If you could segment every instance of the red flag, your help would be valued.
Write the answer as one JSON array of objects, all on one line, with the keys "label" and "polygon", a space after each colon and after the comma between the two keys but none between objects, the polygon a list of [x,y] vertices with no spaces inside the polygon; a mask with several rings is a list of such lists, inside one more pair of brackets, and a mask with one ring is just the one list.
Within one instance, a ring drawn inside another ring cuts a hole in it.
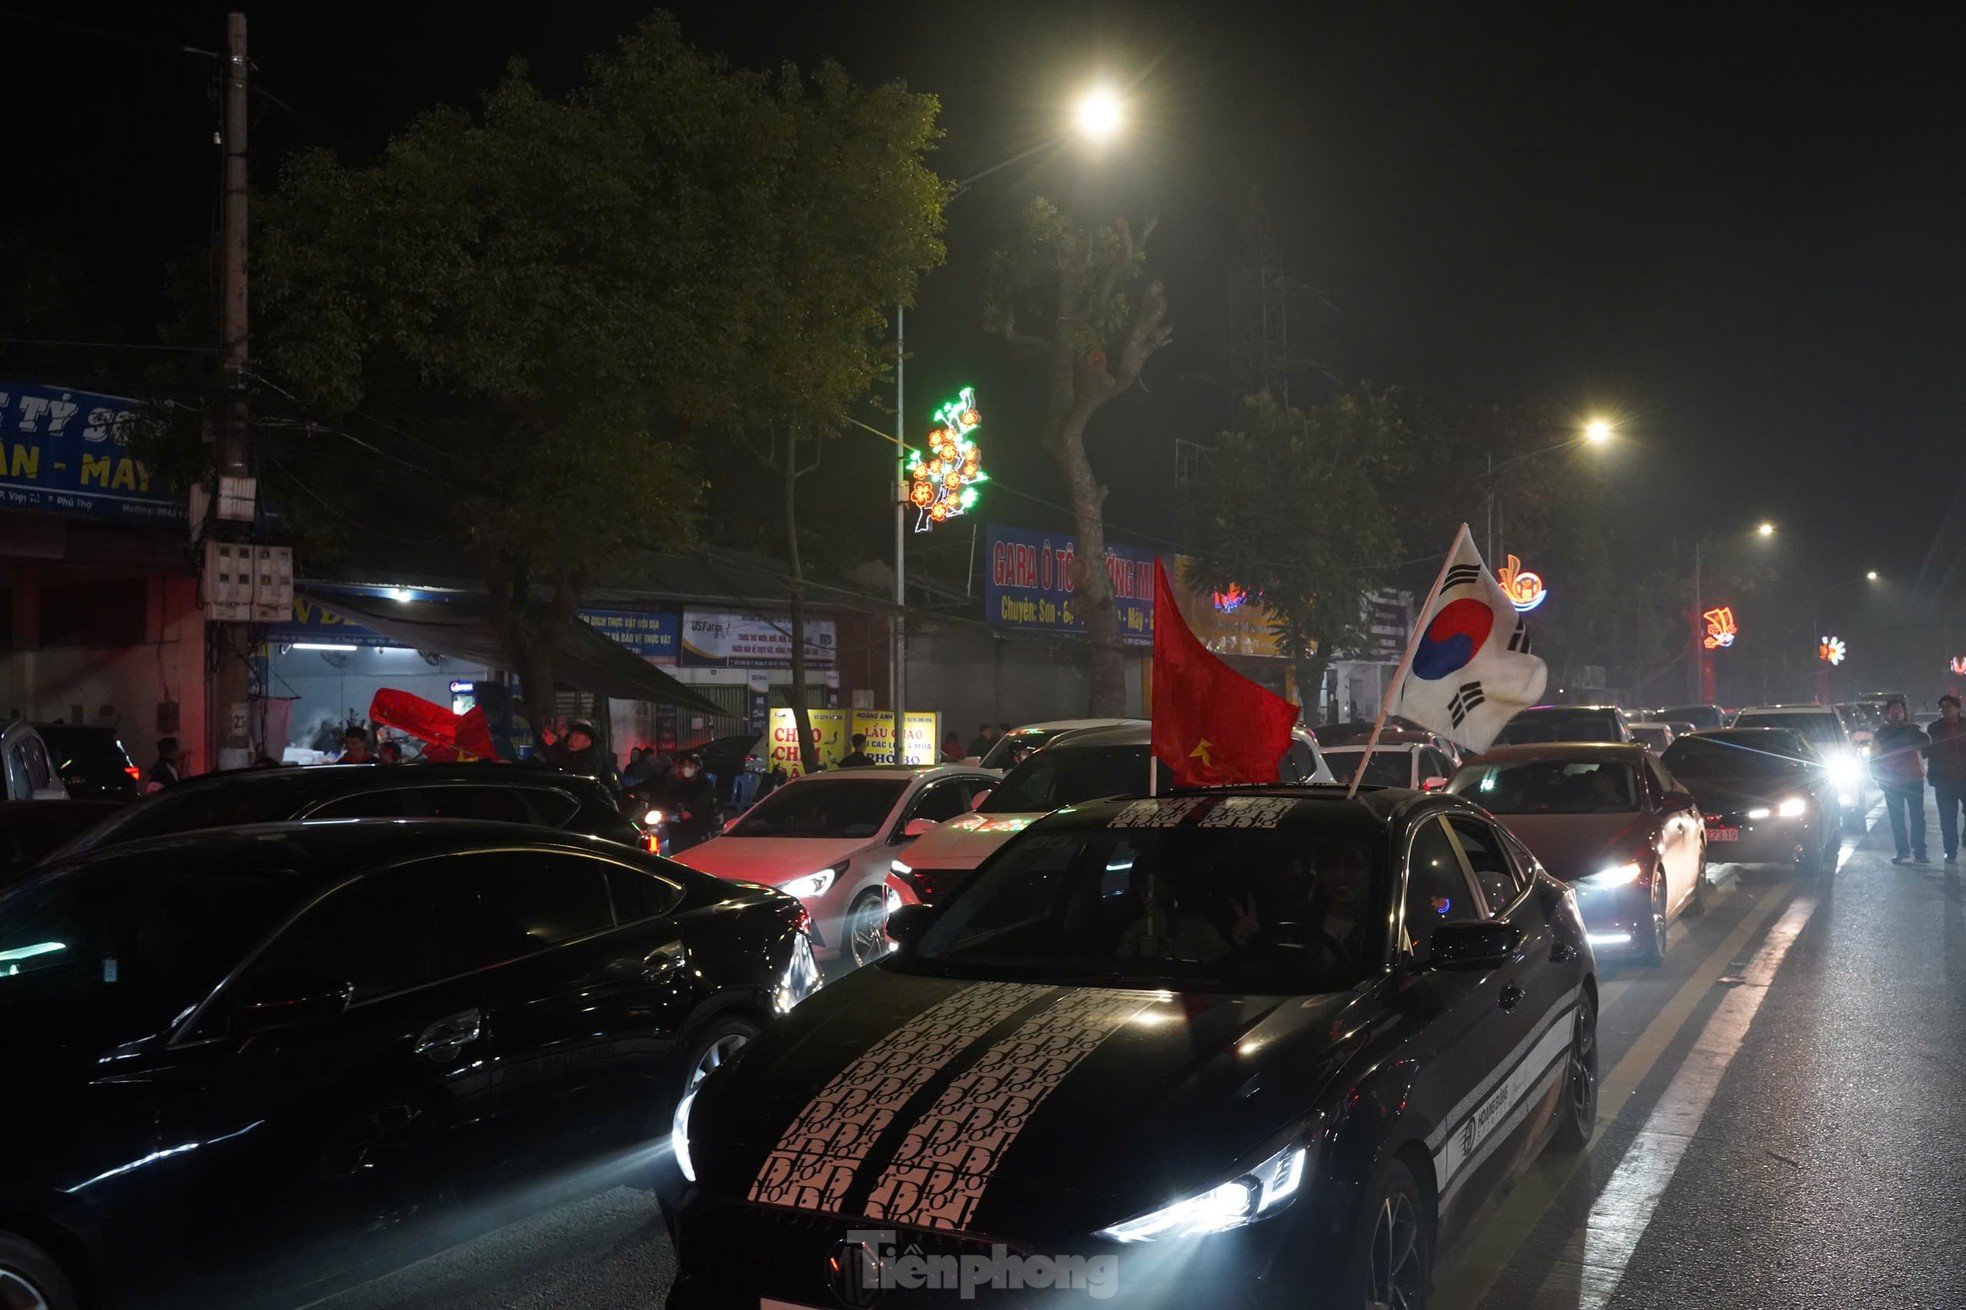
[{"label": "red flag", "polygon": [[440,705],[397,689],[383,688],[376,691],[368,715],[374,723],[396,728],[428,743],[423,758],[434,761],[499,759],[483,710],[475,706],[461,716]]},{"label": "red flag", "polygon": [[1234,671],[1195,638],[1178,610],[1164,566],[1156,560],[1151,746],[1157,759],[1172,772],[1177,785],[1206,786],[1276,783],[1300,708]]}]

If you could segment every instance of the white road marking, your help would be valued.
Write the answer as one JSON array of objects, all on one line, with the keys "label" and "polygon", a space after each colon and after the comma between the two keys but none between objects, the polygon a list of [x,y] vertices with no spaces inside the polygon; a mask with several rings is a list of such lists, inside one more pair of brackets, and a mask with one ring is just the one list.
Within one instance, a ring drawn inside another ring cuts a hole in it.
[{"label": "white road marking", "polygon": [[1585,1225],[1571,1236],[1534,1304],[1542,1310],[1603,1310],[1619,1286],[1630,1261],[1734,1057],[1739,1050],[1781,964],[1810,919],[1817,902],[1813,896],[1796,897],[1742,974],[1742,982],[1724,996],[1593,1206]]}]

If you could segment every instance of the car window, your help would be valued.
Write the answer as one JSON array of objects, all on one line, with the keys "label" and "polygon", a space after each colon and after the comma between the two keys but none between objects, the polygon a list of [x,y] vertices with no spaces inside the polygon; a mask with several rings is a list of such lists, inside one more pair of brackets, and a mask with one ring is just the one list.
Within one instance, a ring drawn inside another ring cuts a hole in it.
[{"label": "car window", "polygon": [[1512,905],[1522,889],[1522,885],[1495,832],[1477,820],[1465,817],[1456,817],[1450,820],[1450,826],[1483,895],[1492,916]]},{"label": "car window", "polygon": [[1793,730],[1817,747],[1835,747],[1843,744],[1845,736],[1841,723],[1834,715],[1802,712],[1792,713],[1774,713],[1742,714],[1733,725],[1737,728],[1781,728]]},{"label": "car window", "polygon": [[1648,758],[1644,763],[1658,798],[1662,800],[1667,794],[1680,789],[1675,781],[1656,759]]},{"label": "car window", "polygon": [[1293,738],[1280,766],[1280,780],[1286,784],[1307,782],[1313,778],[1317,770],[1317,759],[1309,744]]},{"label": "car window", "polygon": [[1064,806],[1112,795],[1145,792],[1149,782],[1148,749],[1145,743],[1102,747],[1075,747],[1067,743],[1035,754],[1007,774],[982,807],[984,813],[1046,813]]},{"label": "car window", "polygon": [[1465,766],[1455,774],[1447,790],[1468,797],[1493,814],[1569,814],[1634,812],[1638,807],[1637,779],[1630,764],[1623,759],[1557,757],[1496,761]]},{"label": "car window", "polygon": [[538,789],[503,786],[459,784],[418,788],[407,793],[404,804],[406,813],[420,817],[481,820],[527,824],[535,822],[535,813],[528,803],[530,796]]},{"label": "car window", "polygon": [[363,792],[329,801],[308,812],[306,818],[314,820],[368,818],[397,818],[405,816],[406,789]]},{"label": "car window", "polygon": [[959,783],[952,781],[933,784],[916,797],[909,810],[908,820],[927,819],[939,822],[956,817],[966,811],[967,805],[966,795]]},{"label": "car window", "polygon": [[682,888],[651,874],[610,863],[602,864],[617,923],[624,925],[658,917],[671,911],[682,898]]},{"label": "car window", "polygon": [[1453,841],[1437,818],[1425,821],[1415,834],[1408,863],[1408,878],[1404,901],[1405,947],[1417,958],[1425,959],[1433,928],[1440,923],[1477,921],[1482,913],[1464,873]]},{"label": "car window", "polygon": [[23,798],[56,787],[55,770],[41,741],[33,735],[22,735],[12,747],[10,772],[18,779],[16,784]]},{"label": "car window", "polygon": [[151,837],[209,828],[289,820],[304,804],[304,778],[290,775],[261,779],[242,777],[215,780],[209,785],[192,784],[167,790],[123,810],[106,822],[90,829],[57,853],[57,857]]},{"label": "car window", "polygon": [[484,944],[467,929],[478,926],[459,915],[452,871],[437,861],[405,869],[380,871],[339,887],[310,908],[270,943],[247,972],[246,978],[291,978],[352,983],[355,1001],[360,1002],[457,976],[490,961],[481,958]]},{"label": "car window", "polygon": [[1444,780],[1452,774],[1454,766],[1443,754],[1431,748],[1424,749],[1425,771],[1422,776],[1423,781],[1427,778],[1439,778]]},{"label": "car window", "polygon": [[[505,851],[451,857],[463,877],[458,896],[466,903],[475,902],[484,923],[497,926],[494,941],[525,944],[534,952],[610,929],[613,924],[603,862],[556,852]],[[505,958],[529,952],[513,949]]]},{"label": "car window", "polygon": [[[1366,767],[1362,783],[1368,785],[1405,788],[1413,785],[1411,780],[1412,754],[1405,750],[1374,750]],[[1347,783],[1357,770],[1362,751],[1354,751],[1333,754],[1334,771],[1340,773],[1339,780]]]},{"label": "car window", "polygon": [[783,786],[747,811],[726,836],[734,838],[769,837],[830,838],[844,839],[871,838],[880,833],[907,783],[904,777],[889,779],[860,778],[828,779],[821,773]]}]

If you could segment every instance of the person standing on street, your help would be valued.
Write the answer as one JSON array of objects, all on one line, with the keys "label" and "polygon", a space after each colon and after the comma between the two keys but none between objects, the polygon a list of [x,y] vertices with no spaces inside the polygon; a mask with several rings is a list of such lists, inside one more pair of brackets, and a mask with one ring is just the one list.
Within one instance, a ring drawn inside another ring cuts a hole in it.
[{"label": "person standing on street", "polygon": [[966,754],[959,733],[953,730],[946,733],[941,748],[941,759],[943,763],[960,763]]},{"label": "person standing on street", "polygon": [[611,791],[619,793],[619,782],[611,758],[595,744],[593,726],[583,719],[569,724],[563,739],[551,728],[542,728],[539,734],[542,744],[542,753],[549,763],[566,772],[595,778]]},{"label": "person standing on street", "polygon": [[850,740],[852,750],[840,760],[839,768],[855,768],[872,767],[877,763],[866,751],[866,735],[862,733],[853,733]]},{"label": "person standing on street", "polygon": [[993,730],[986,721],[979,725],[978,735],[969,743],[968,756],[979,760],[988,753],[994,742]]},{"label": "person standing on street", "polygon": [[154,794],[181,782],[180,764],[180,743],[175,736],[166,736],[159,739],[157,746],[157,758],[148,771],[144,789],[144,795]]},{"label": "person standing on street", "polygon": [[1923,796],[1924,772],[1921,756],[1931,745],[1925,734],[1909,722],[1908,710],[1903,700],[1895,697],[1886,703],[1884,721],[1875,731],[1872,745],[1871,770],[1883,793],[1895,846],[1894,864],[1927,863]]},{"label": "person standing on street", "polygon": [[1966,807],[1966,722],[1961,719],[1961,697],[1948,693],[1939,698],[1940,719],[1929,730],[1928,776],[1935,794],[1945,863],[1956,866],[1959,848],[1961,810]]}]

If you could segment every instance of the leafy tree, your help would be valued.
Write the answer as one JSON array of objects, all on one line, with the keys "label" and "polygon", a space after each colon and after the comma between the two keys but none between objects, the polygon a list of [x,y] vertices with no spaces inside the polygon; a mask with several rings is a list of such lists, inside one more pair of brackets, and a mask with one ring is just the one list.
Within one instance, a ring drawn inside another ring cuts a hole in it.
[{"label": "leafy tree", "polygon": [[1281,406],[1265,392],[1247,401],[1247,426],[1220,438],[1208,473],[1189,503],[1185,533],[1195,552],[1191,583],[1214,591],[1237,583],[1274,614],[1281,653],[1292,662],[1300,697],[1313,698],[1333,657],[1365,643],[1364,608],[1367,595],[1384,582],[1400,543],[1388,494],[1409,461],[1413,443],[1392,397],[1382,392],[1357,389],[1306,411]]},{"label": "leafy tree", "polygon": [[[587,86],[562,101],[543,96],[515,66],[476,116],[444,109],[419,117],[373,166],[349,166],[320,151],[296,157],[260,210],[256,242],[257,350],[268,380],[319,424],[310,439],[270,446],[272,494],[301,510],[317,509],[352,535],[407,516],[469,547],[535,723],[551,713],[553,643],[593,575],[630,546],[675,547],[692,538],[701,487],[694,445],[716,436],[771,427],[804,436],[821,431],[868,382],[883,306],[911,291],[915,271],[938,255],[939,191],[918,161],[932,134],[933,105],[894,88],[862,93],[829,65],[811,81],[742,72],[689,48],[668,16],[658,14],[592,67]],[[358,435],[374,452],[352,462]]]},{"label": "leafy tree", "polygon": [[1145,245],[1154,224],[1136,236],[1123,218],[1090,230],[1066,218],[1050,201],[1035,199],[1025,210],[1013,241],[995,253],[985,309],[986,326],[1041,369],[1046,395],[1041,441],[1066,481],[1075,521],[1074,589],[1092,653],[1090,712],[1100,716],[1124,712],[1124,673],[1118,615],[1105,557],[1103,506],[1107,491],[1091,467],[1084,441],[1087,424],[1102,406],[1137,384],[1146,361],[1172,339],[1163,284],[1145,275]]}]

